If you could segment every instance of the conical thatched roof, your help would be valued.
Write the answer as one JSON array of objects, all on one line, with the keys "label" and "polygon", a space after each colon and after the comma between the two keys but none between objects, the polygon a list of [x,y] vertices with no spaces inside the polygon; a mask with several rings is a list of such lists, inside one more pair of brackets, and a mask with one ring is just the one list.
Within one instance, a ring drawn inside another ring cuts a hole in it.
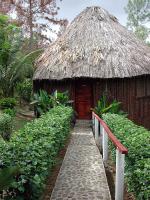
[{"label": "conical thatched roof", "polygon": [[102,78],[125,77],[129,77],[141,75],[146,74],[150,74],[150,48],[145,45],[139,40],[133,34],[120,24],[116,18],[108,13],[107,11],[99,7],[87,7],[82,13],[77,16],[67,29],[64,34],[51,45],[43,54],[37,61],[37,67],[36,71],[34,75],[34,79],[56,79],[58,80],[68,78],[83,77]]}]

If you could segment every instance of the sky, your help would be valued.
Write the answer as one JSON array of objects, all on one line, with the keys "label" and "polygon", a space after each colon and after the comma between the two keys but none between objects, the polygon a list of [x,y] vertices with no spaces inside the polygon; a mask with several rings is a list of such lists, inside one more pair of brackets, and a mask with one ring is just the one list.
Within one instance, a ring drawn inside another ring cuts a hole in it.
[{"label": "sky", "polygon": [[90,6],[99,6],[106,9],[108,11],[116,17],[117,17],[119,21],[122,25],[126,26],[127,18],[127,16],[124,10],[124,8],[127,4],[128,0],[62,0],[60,3],[60,0],[56,0],[58,1],[58,5],[60,8],[59,12],[58,17],[65,18],[67,18],[69,21],[70,22],[83,10],[87,7]]},{"label": "sky", "polygon": [[[105,9],[111,14],[118,18],[119,22],[123,25],[126,26],[127,20],[127,15],[125,12],[124,8],[127,4],[128,0],[56,0],[58,8],[59,6],[60,8],[60,9],[57,16],[58,19],[66,19],[70,22],[87,7],[92,6],[99,6]],[[50,35],[52,40],[56,40],[57,38],[57,34],[50,31],[45,32],[47,33],[43,32],[47,35]],[[52,24],[52,29],[57,32],[59,31],[59,26],[53,26]],[[15,18],[16,15],[15,14],[11,15]]]}]

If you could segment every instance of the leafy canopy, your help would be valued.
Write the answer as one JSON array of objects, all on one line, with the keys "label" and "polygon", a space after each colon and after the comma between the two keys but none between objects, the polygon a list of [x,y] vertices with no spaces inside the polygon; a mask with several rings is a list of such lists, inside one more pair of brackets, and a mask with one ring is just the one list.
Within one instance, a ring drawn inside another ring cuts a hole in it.
[{"label": "leafy canopy", "polygon": [[3,96],[9,96],[13,95],[13,90],[16,85],[17,81],[24,79],[25,76],[32,76],[33,72],[33,62],[38,55],[43,51],[41,49],[37,50],[27,54],[23,52],[22,45],[24,41],[21,30],[15,23],[11,22],[9,18],[8,17],[4,15],[0,15],[0,89],[2,92]]},{"label": "leafy canopy", "polygon": [[138,38],[143,39],[145,42],[149,35],[149,28],[147,27],[147,23],[149,23],[150,19],[150,1],[148,0],[129,0],[127,5],[125,9],[125,10],[128,15],[128,20],[127,25],[130,29],[134,31]]}]

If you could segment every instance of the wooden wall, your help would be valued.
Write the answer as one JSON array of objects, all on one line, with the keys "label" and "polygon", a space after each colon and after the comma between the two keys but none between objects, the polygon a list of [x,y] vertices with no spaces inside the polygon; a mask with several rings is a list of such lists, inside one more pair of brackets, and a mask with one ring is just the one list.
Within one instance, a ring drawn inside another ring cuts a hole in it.
[{"label": "wooden wall", "polygon": [[146,128],[150,129],[150,76],[143,76],[134,78],[117,79],[97,80],[95,86],[95,94],[96,98],[95,99],[95,103],[102,94],[103,91],[107,91],[107,93],[110,99],[115,99],[121,102],[122,102],[122,109],[129,114],[129,118],[134,121],[138,124],[144,125]]},{"label": "wooden wall", "polygon": [[[150,129],[150,76],[142,76],[138,77],[120,79],[118,78],[112,79],[85,79],[84,77],[84,82],[86,81],[91,82],[93,89],[93,100],[94,106],[96,105],[98,100],[102,94],[103,94],[106,90],[110,100],[116,99],[117,100],[121,102],[122,102],[122,109],[129,114],[129,118],[134,121],[138,124],[144,125],[146,128]],[[76,82],[83,80],[81,79],[77,79],[75,80],[53,81],[46,80],[40,81],[34,81],[34,90],[38,92],[39,88],[44,89],[48,92],[51,93],[55,91],[56,89],[59,91],[64,91],[68,90],[70,95],[70,99],[75,100],[75,88]]]}]

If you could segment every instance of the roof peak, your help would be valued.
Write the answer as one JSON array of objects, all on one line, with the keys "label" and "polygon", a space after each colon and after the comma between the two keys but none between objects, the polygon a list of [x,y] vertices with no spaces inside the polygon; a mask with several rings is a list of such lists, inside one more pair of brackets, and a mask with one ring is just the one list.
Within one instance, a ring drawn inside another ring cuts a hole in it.
[{"label": "roof peak", "polygon": [[150,48],[145,45],[144,43],[139,40],[130,32],[118,22],[117,18],[110,14],[109,12],[102,8],[97,6],[92,6],[85,9],[76,17],[68,27],[62,36],[55,41],[43,54],[37,61],[37,66],[38,66],[34,75],[34,79],[61,79],[81,77],[102,78],[126,77],[137,76],[145,74],[150,74]]},{"label": "roof peak", "polygon": [[99,6],[89,6],[91,7],[87,7],[78,15],[77,15],[73,21],[77,19],[77,18],[81,16],[84,17],[86,15],[90,15],[92,18],[92,14],[93,15],[98,17],[100,21],[104,20],[108,21],[111,20],[115,22],[118,22],[118,20],[115,16],[111,14],[106,10],[103,8]]}]

